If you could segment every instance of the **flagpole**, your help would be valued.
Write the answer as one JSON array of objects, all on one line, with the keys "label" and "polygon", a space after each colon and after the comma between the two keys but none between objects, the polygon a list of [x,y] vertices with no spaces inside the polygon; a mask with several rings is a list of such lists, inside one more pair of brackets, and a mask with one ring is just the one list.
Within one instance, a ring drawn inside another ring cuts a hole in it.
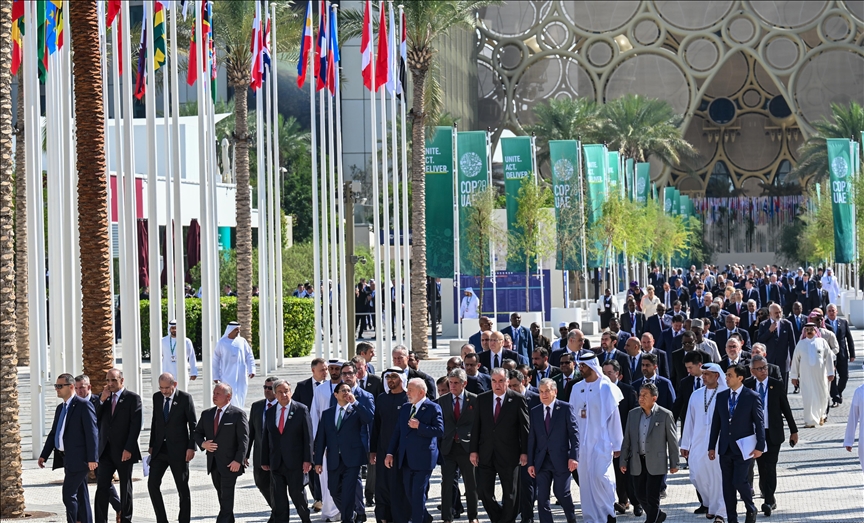
[{"label": "flagpole", "polygon": [[276,359],[278,368],[284,367],[284,294],[282,266],[282,253],[284,246],[282,234],[282,227],[283,223],[282,214],[281,195],[282,183],[278,117],[279,106],[278,101],[278,78],[277,69],[278,57],[276,42],[276,5],[271,5],[271,66],[275,87],[272,92],[273,104],[277,122],[273,130],[273,147],[275,162],[275,170],[274,199],[276,206],[276,224],[274,231],[276,248],[274,252],[275,260],[275,287],[276,343],[275,347],[277,351]]},{"label": "flagpole", "polygon": [[[276,89],[276,79],[273,73],[272,63],[273,57],[271,53],[270,74],[266,83],[266,95],[265,99],[267,124],[266,132],[267,144],[267,166],[266,170],[267,178],[267,190],[266,195],[268,212],[267,216],[268,224],[268,272],[267,276],[268,290],[268,297],[266,310],[268,317],[268,337],[269,343],[267,347],[269,364],[268,371],[275,370],[277,366],[277,336],[276,295],[277,289],[275,279],[276,266],[275,261],[276,240],[275,240],[278,211],[274,194],[274,172],[278,165],[278,151],[274,146],[273,134],[278,123],[278,108],[272,104],[273,94]],[[269,35],[269,31],[264,34]]]},{"label": "flagpole", "polygon": [[[378,166],[378,142],[377,138],[375,96],[378,87],[375,69],[376,64],[375,47],[372,42],[374,35],[369,27],[370,39],[369,43],[371,58],[370,64],[371,70],[370,107],[371,122],[372,162],[373,196],[373,244],[374,272],[376,284],[374,303],[374,315],[375,334],[379,347],[383,349],[383,336],[381,328],[381,244],[380,210],[379,197],[380,192]],[[379,350],[377,365],[382,368],[385,360],[383,350]],[[371,2],[368,2],[369,15],[370,21],[372,16],[371,9]],[[392,352],[388,356],[388,361]]]},{"label": "flagpole", "polygon": [[204,0],[205,5],[209,5],[208,12],[210,18],[208,26],[209,32],[206,49],[202,49],[201,54],[208,57],[205,63],[205,82],[203,89],[205,96],[207,115],[205,140],[208,145],[207,167],[209,172],[208,184],[208,200],[207,215],[210,219],[207,230],[209,231],[208,253],[211,268],[209,274],[210,288],[214,290],[208,295],[211,302],[211,347],[215,347],[216,343],[221,335],[221,301],[219,272],[220,262],[218,248],[218,219],[216,206],[218,171],[216,160],[215,120],[215,99],[211,97],[212,69],[213,61],[209,59],[209,43],[213,37],[212,14],[212,0]]},{"label": "flagpole", "polygon": [[[490,259],[490,270],[492,282],[493,300],[493,315],[494,313],[493,325],[497,327],[498,306],[497,293],[497,279],[496,264],[494,244],[494,240],[490,237],[489,241]],[[491,171],[492,161],[491,130],[487,127],[486,136],[486,151],[487,179],[488,187],[492,188],[492,169]],[[485,282],[481,281],[481,290]],[[530,274],[525,277],[530,279]],[[528,309],[528,303],[526,303],[526,309]],[[483,311],[479,311],[481,316]],[[526,285],[530,282],[526,281]]]},{"label": "flagpole", "polygon": [[321,222],[320,233],[321,231],[322,277],[321,281],[316,282],[316,291],[321,294],[322,312],[324,335],[324,344],[327,360],[336,356],[332,347],[332,326],[330,316],[331,311],[329,281],[330,280],[328,210],[329,199],[327,178],[328,174],[326,132],[326,122],[325,118],[326,106],[324,98],[324,88],[319,93],[319,128],[321,135],[321,146],[320,150],[321,158],[321,206],[320,210]]},{"label": "flagpole", "polygon": [[[405,291],[404,300],[404,315],[405,321],[404,340],[410,343],[412,330],[411,313],[411,288],[410,265],[410,240],[409,217],[408,184],[410,177],[407,164],[406,111],[408,96],[403,83],[402,87],[401,120],[401,148],[402,152],[401,159],[401,169],[403,178],[402,189],[402,239],[403,284]],[[401,36],[405,31],[404,6],[398,5],[400,21],[400,59],[405,61]],[[432,322],[433,328],[437,328],[436,321],[433,317]]]},{"label": "flagpole", "polygon": [[396,339],[399,344],[404,344],[403,319],[403,297],[404,289],[402,279],[400,207],[399,178],[399,159],[397,123],[396,99],[400,84],[398,77],[396,36],[392,0],[388,0],[388,12],[390,16],[389,27],[390,31],[389,40],[392,51],[389,56],[389,66],[393,83],[390,100],[391,104],[390,114],[391,128],[391,154],[393,193],[393,233],[394,299],[392,312]]},{"label": "flagpole", "polygon": [[[269,80],[254,89],[256,104],[256,159],[257,163],[256,167],[258,188],[258,212],[259,222],[258,229],[259,299],[258,303],[259,321],[259,354],[262,373],[270,371],[270,356],[269,352],[270,344],[269,334],[270,324],[270,314],[267,306],[270,293],[269,283],[269,265],[268,261],[269,247],[268,205],[267,198],[267,153],[268,147],[264,146],[267,139],[267,130],[265,126],[265,92],[269,94]],[[258,24],[257,41],[261,44],[264,40],[262,34],[266,30],[264,18],[267,14],[261,12],[260,5],[256,2]],[[253,67],[258,67],[260,72],[263,67],[260,61],[263,49],[258,48],[253,58]]]},{"label": "flagpole", "polygon": [[[451,159],[452,165],[452,175],[454,183],[452,184],[453,198],[453,219],[454,226],[453,230],[454,246],[454,280],[453,285],[456,290],[457,324],[458,338],[462,340],[462,319],[460,315],[462,298],[461,294],[460,267],[460,222],[459,210],[460,206],[458,186],[458,166],[457,162],[458,154],[458,123],[454,121],[452,132],[452,146],[453,154]],[[442,306],[444,297],[442,294]],[[493,322],[493,326],[497,326]]]},{"label": "flagpole", "polygon": [[[150,305],[149,309],[150,337],[151,383],[154,393],[159,391],[159,377],[162,372],[161,349],[162,326],[161,319],[161,285],[160,276],[159,228],[157,206],[156,140],[155,123],[155,52],[153,32],[155,26],[153,2],[144,2],[145,17],[143,21],[146,44],[145,55],[146,78],[145,97],[146,107],[148,208],[148,265]],[[185,358],[181,358],[178,368],[182,366]],[[181,342],[180,347],[185,346]]]},{"label": "flagpole", "polygon": [[[384,275],[386,282],[382,290],[386,290],[386,298],[389,302],[391,279],[391,257],[389,237],[391,231],[389,193],[389,185],[390,175],[388,171],[387,150],[387,133],[386,122],[387,118],[386,99],[387,86],[385,85],[380,94],[381,120],[381,149],[382,175],[383,186],[382,190],[383,206],[383,241]],[[388,352],[392,352],[393,345],[392,340],[392,305],[388,305],[382,319],[382,334],[385,338]],[[387,29],[379,26],[379,39]],[[383,13],[384,7],[384,0],[380,0],[379,8]],[[382,241],[380,234],[375,241]]]},{"label": "flagpole", "polygon": [[[111,33],[112,39],[112,65],[114,112],[114,175],[116,192],[115,196],[118,234],[118,263],[120,275],[120,293],[119,302],[121,314],[120,335],[122,339],[122,315],[128,305],[127,298],[130,292],[128,275],[129,269],[128,264],[129,250],[127,244],[132,241],[132,237],[128,234],[126,223],[126,194],[123,173],[125,162],[122,135],[123,109],[123,99],[121,94],[120,64],[123,59],[118,36],[121,26],[119,18],[122,16],[119,12],[115,17]],[[119,358],[117,351],[114,355],[115,366]],[[122,353],[122,341],[120,351]]]},{"label": "flagpole", "polygon": [[[167,317],[168,322],[177,317],[177,302],[174,288],[175,282],[175,276],[173,272],[174,263],[174,248],[173,244],[174,228],[174,218],[172,210],[172,164],[171,160],[172,146],[169,134],[170,126],[170,118],[169,114],[170,100],[168,62],[168,35],[165,35],[165,60],[161,66],[162,72],[163,115],[164,161],[165,209],[165,241],[163,266],[166,277]],[[168,21],[170,1],[163,4],[163,33]],[[184,363],[186,354],[182,354]],[[180,374],[180,365],[178,365],[178,374]],[[179,338],[182,345],[184,340]],[[154,47],[154,60],[155,58],[155,45]],[[179,379],[175,375],[175,380]]]},{"label": "flagpole", "polygon": [[[338,207],[339,233],[338,242],[340,247],[339,258],[343,264],[352,263],[346,258],[347,240],[346,228],[347,224],[345,214],[345,186],[343,174],[343,160],[341,104],[341,84],[338,80],[339,76],[339,64],[341,64],[341,53],[339,54],[340,60],[334,62],[336,69],[334,76],[336,83],[336,104],[336,145],[338,152],[336,157],[338,181],[340,200]],[[340,274],[339,305],[343,315],[347,315],[347,295],[353,287],[353,282],[347,280],[347,274],[344,269]],[[354,319],[344,316],[341,321],[341,338],[346,347],[347,355],[353,354],[354,338],[349,336],[349,330],[354,324]],[[332,8],[334,15],[333,19],[338,21],[338,12],[339,6],[334,4]],[[336,35],[335,39],[338,43],[338,25],[334,25]]]},{"label": "flagpole", "polygon": [[[337,282],[336,295],[338,299],[338,293],[339,272],[337,267],[338,257],[338,248],[336,232],[336,204],[335,175],[334,122],[333,96],[326,93],[326,89],[324,89],[327,105],[326,117],[327,121],[327,146],[328,154],[327,158],[328,172],[327,178],[329,197],[328,221],[329,229],[329,240],[330,281],[328,285],[328,299],[330,303],[330,326],[334,347],[334,356],[346,359],[348,354],[347,348],[343,348],[342,344],[339,339],[340,329],[339,319],[338,300],[334,306],[332,281]],[[330,49],[332,28],[329,23],[330,4],[328,0],[323,15],[328,18],[326,38],[328,69],[326,76],[328,84],[330,75],[329,66],[329,58],[334,50]]]},{"label": "flagpole", "polygon": [[[321,268],[319,210],[318,174],[317,155],[317,137],[315,117],[316,110],[315,101],[315,82],[314,78],[309,82],[310,104],[310,134],[311,144],[310,148],[311,160],[312,204],[313,239],[313,274],[314,328],[314,341],[316,357],[323,357],[322,326],[321,315],[322,305],[319,286],[321,279]],[[308,52],[308,69],[314,71],[314,52]],[[329,359],[329,350],[327,356]]]}]

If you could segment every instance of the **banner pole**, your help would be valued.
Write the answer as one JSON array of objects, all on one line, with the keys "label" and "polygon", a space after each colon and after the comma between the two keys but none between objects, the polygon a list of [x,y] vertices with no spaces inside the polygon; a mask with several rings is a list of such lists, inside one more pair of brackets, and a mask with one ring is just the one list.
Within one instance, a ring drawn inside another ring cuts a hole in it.
[{"label": "banner pole", "polygon": [[[460,291],[461,287],[460,274],[460,228],[458,178],[458,124],[454,121],[452,133],[452,178],[454,225],[453,231],[454,245],[454,280],[453,285],[456,290],[456,297],[458,338],[462,340],[462,320],[460,313],[462,296]],[[444,298],[442,295],[442,303]]]},{"label": "banner pole", "polygon": [[[409,203],[408,186],[410,176],[407,164],[406,111],[408,93],[403,89],[401,108],[401,148],[402,152],[401,159],[401,169],[403,178],[402,187],[402,238],[403,286],[405,290],[403,299],[404,311],[404,339],[410,343],[412,330],[411,317],[411,288],[410,255]],[[399,4],[400,36],[404,30],[404,6]],[[437,333],[437,322],[436,318],[431,318],[432,331]]]},{"label": "banner pole", "polygon": [[[372,41],[375,35],[370,35],[370,59],[371,75],[370,104],[370,119],[372,153],[373,205],[373,243],[374,247],[373,252],[374,272],[376,283],[373,312],[373,322],[375,333],[375,338],[380,349],[384,348],[381,324],[381,301],[382,297],[381,288],[381,242],[380,205],[379,201],[380,189],[378,166],[378,146],[375,97],[378,88],[376,74],[376,49]],[[385,361],[390,361],[392,352],[385,356],[382,349],[378,353],[377,365],[383,369]],[[373,16],[371,12],[371,2],[366,4],[369,8],[369,18]],[[381,154],[387,154],[383,150]]]},{"label": "banner pole", "polygon": [[584,311],[589,307],[588,289],[588,279],[589,281],[586,252],[586,235],[587,231],[585,219],[585,194],[583,184],[582,144],[580,139],[577,146],[578,177],[579,185],[579,204],[581,231],[581,253],[584,282]]},{"label": "banner pole", "polygon": [[[282,186],[282,172],[280,150],[278,114],[279,109],[278,94],[278,76],[277,72],[279,59],[277,50],[276,27],[276,7],[274,3],[271,7],[271,68],[274,81],[274,88],[272,92],[272,105],[275,111],[274,116],[276,123],[273,130],[273,150],[275,169],[274,173],[275,181],[273,188],[273,198],[275,202],[275,218],[276,222],[273,233],[275,237],[275,248],[273,253],[275,266],[275,272],[273,276],[275,280],[274,291],[275,307],[276,357],[276,364],[279,369],[284,365],[284,290],[282,259],[284,244],[284,239],[282,235],[282,228],[283,224],[281,196]],[[345,294],[344,286],[341,295]]]}]

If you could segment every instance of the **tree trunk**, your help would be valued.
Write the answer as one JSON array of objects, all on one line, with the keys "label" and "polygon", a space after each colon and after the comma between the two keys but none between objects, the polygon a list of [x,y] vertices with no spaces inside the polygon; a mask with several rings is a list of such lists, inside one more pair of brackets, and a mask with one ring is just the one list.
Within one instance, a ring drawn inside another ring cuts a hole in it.
[{"label": "tree trunk", "polygon": [[100,394],[102,387],[102,376],[113,367],[112,290],[110,284],[111,258],[108,231],[109,226],[105,153],[104,148],[104,112],[102,93],[103,89],[100,56],[92,51],[93,42],[97,42],[99,37],[96,2],[70,2],[69,24],[76,29],[72,32],[74,89],[75,95],[76,155],[78,174],[80,260],[81,264],[83,368],[85,373],[93,378],[93,393]]},{"label": "tree trunk", "polygon": [[0,500],[0,515],[4,518],[17,518],[22,516],[25,509],[22,482],[21,441],[20,434],[16,360],[15,268],[14,257],[15,246],[14,233],[12,150],[11,47],[11,0],[0,0],[0,428]]},{"label": "tree trunk", "polygon": [[[425,179],[425,128],[424,97],[425,85],[428,69],[412,69],[413,90],[412,111],[413,115],[412,128],[412,163],[411,167],[412,199],[413,212],[411,217],[412,235],[411,260],[411,320],[412,326],[410,350],[414,351],[420,359],[428,358],[427,335],[428,326],[426,282],[427,272],[426,268]],[[433,320],[433,328],[437,328],[436,324]],[[442,303],[445,298],[442,290]]]},{"label": "tree trunk", "polygon": [[26,212],[27,208],[26,191],[27,184],[25,162],[24,113],[23,65],[19,71],[17,97],[17,120],[15,162],[16,168],[15,177],[15,312],[17,320],[16,327],[16,338],[17,366],[29,366],[29,322],[27,244],[27,227]]},{"label": "tree trunk", "polygon": [[251,202],[249,165],[248,118],[247,93],[249,87],[248,70],[243,74],[233,74],[231,84],[235,91],[234,108],[235,124],[234,135],[235,141],[236,197],[236,240],[237,272],[236,276],[237,312],[237,319],[240,324],[240,335],[251,342],[252,330],[252,278],[253,274],[252,253]]}]

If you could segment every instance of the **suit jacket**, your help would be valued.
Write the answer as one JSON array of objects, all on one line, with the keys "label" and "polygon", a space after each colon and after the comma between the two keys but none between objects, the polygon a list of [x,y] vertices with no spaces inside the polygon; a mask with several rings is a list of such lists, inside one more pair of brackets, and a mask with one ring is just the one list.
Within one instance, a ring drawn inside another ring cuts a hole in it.
[{"label": "suit jacket", "polygon": [[[684,357],[687,352],[682,349],[680,349],[672,353],[672,360],[670,381],[674,384],[678,383],[688,375],[684,361]],[[713,356],[702,350],[694,348],[693,350],[695,350],[701,353],[704,364],[712,361]]]},{"label": "suit jacket", "polygon": [[[751,299],[755,301],[757,305],[757,311],[762,305],[762,299],[758,290],[754,287],[749,290],[745,289],[742,290],[743,300],[745,304]],[[746,312],[746,306],[745,309]]]},{"label": "suit jacket", "polygon": [[619,330],[616,336],[617,341],[616,345],[616,349],[621,352],[626,354],[625,347],[627,340],[632,336],[627,332],[622,331],[624,330]]},{"label": "suit jacket", "polygon": [[[651,352],[657,355],[658,363],[657,373],[662,376],[668,379],[671,375],[670,368],[670,359],[668,354],[666,351],[659,349],[655,346]],[[639,378],[641,376],[638,375],[634,376],[634,380]],[[627,362],[629,366],[629,357]]]},{"label": "suit jacket", "polygon": [[682,427],[686,421],[686,416],[690,399],[694,391],[695,379],[693,376],[688,374],[688,375],[679,381],[676,393],[676,399],[672,411],[676,421],[681,419]]},{"label": "suit jacket", "polygon": [[[609,357],[618,362],[621,368],[620,372],[622,380],[629,384],[633,380],[631,370],[629,366],[629,359],[627,354],[616,349],[615,348]],[[605,351],[598,354],[598,361],[601,366],[608,360]]]},{"label": "suit jacket", "polygon": [[[724,328],[716,332],[714,340],[717,345],[719,350],[724,350],[729,337],[729,333],[728,329]],[[751,339],[747,330],[738,328],[737,333],[741,336],[744,349],[749,352],[751,348]]]},{"label": "suit jacket", "polygon": [[735,441],[755,434],[757,439],[756,449],[766,449],[761,400],[757,393],[743,386],[738,389],[738,401],[732,417],[729,416],[729,402],[731,394],[731,389],[727,389],[718,393],[715,399],[716,403],[711,426],[708,449],[717,448],[717,455],[732,454],[746,460],[750,456],[742,456]]},{"label": "suit jacket", "polygon": [[619,414],[621,421],[622,432],[626,426],[627,416],[631,410],[638,407],[638,395],[630,383],[626,383],[621,379],[619,378],[617,385],[622,393],[623,397],[622,401],[618,403]]},{"label": "suit jacket", "polygon": [[529,360],[530,360],[534,349],[533,337],[529,329],[521,325],[518,328],[518,341],[513,335],[514,328],[511,324],[501,330],[501,333],[510,335],[514,340],[514,344],[513,351]]},{"label": "suit jacket", "polygon": [[[750,377],[750,353],[742,351],[739,356],[738,360],[739,364],[743,365],[745,369],[745,378]],[[730,361],[728,356],[723,356],[719,364],[721,368],[724,372],[728,369],[730,365]]]},{"label": "suit jacket", "polygon": [[712,316],[714,315],[709,314],[703,317],[703,321],[709,325],[711,333],[716,333],[721,330],[725,329],[725,316],[729,314],[725,311],[721,310],[717,317]]},{"label": "suit jacket", "polygon": [[[252,457],[253,466],[257,469],[263,464],[262,459],[262,448],[264,444],[265,434],[264,420],[266,399],[256,400],[251,406],[248,419],[249,431],[249,443],[246,453],[246,458]],[[267,411],[274,409],[279,404],[275,402]]]},{"label": "suit jacket", "polygon": [[704,297],[695,298],[695,297],[690,300],[689,306],[689,310],[690,318],[703,318],[708,314],[704,305]]},{"label": "suit jacket", "polygon": [[674,332],[671,328],[663,330],[663,341],[662,348],[667,354],[667,356],[673,354],[682,348],[682,342],[683,326],[681,331],[680,331],[678,336],[674,336]]},{"label": "suit jacket", "polygon": [[674,289],[678,294],[678,299],[681,303],[682,307],[682,311],[689,314],[690,296],[690,291],[687,286],[683,285],[678,289]]},{"label": "suit jacket", "polygon": [[672,311],[672,305],[675,301],[679,299],[677,292],[672,288],[667,292],[661,288],[659,292],[656,293],[660,299],[664,306],[668,303],[667,311]]},{"label": "suit jacket", "polygon": [[524,397],[526,401],[528,408],[529,412],[535,406],[541,403],[539,396],[539,392],[532,387],[530,387],[525,390]]},{"label": "suit jacket", "polygon": [[[219,420],[218,432],[214,434],[214,420],[217,410],[215,406],[202,412],[196,427],[194,435],[195,442],[202,450],[204,441],[212,440],[219,446],[215,452],[207,452],[207,470],[209,474],[215,467],[219,467],[220,474],[232,474],[238,476],[244,473],[245,468],[243,465],[249,443],[249,425],[245,411],[228,403],[223,410]],[[231,461],[235,461],[241,465],[237,473],[232,473],[228,468]]]},{"label": "suit jacket", "polygon": [[292,401],[296,401],[304,405],[310,410],[314,397],[315,384],[312,377],[308,378],[308,379],[298,382],[293,390]]},{"label": "suit jacket", "polygon": [[186,450],[195,450],[195,443],[193,437],[197,420],[192,396],[186,392],[176,389],[171,403],[167,421],[163,416],[164,397],[159,391],[153,395],[153,414],[150,429],[150,438],[148,446],[152,451],[152,457],[156,457],[161,452],[166,452],[169,462],[186,462]]},{"label": "suit jacket", "polygon": [[[786,387],[783,381],[769,376],[767,380],[767,403],[768,419],[764,426],[767,431],[766,436],[769,444],[779,446],[785,441],[785,433],[783,419],[785,418],[791,434],[797,433],[798,431],[786,392]],[[758,393],[756,377],[750,377],[744,380],[744,386]]]},{"label": "suit jacket", "polygon": [[[654,382],[658,389],[657,405],[671,411],[673,409],[676,398],[675,388],[672,384],[670,380],[655,373]],[[645,380],[644,376],[636,380],[631,384],[638,397],[639,392]]]},{"label": "suit jacket", "polygon": [[546,406],[541,403],[530,410],[530,425],[528,441],[528,465],[540,469],[548,457],[555,473],[564,474],[569,473],[568,464],[568,459],[579,460],[579,438],[575,410],[570,403],[555,399],[550,406],[550,425],[548,431],[545,424]]},{"label": "suit jacket", "polygon": [[[510,359],[518,363],[520,362],[518,353],[514,351],[506,349],[502,349],[499,354],[499,366],[502,364],[504,359]],[[492,370],[493,366],[492,351],[484,351],[479,354],[479,362],[484,366]]]},{"label": "suit jacket", "polygon": [[278,431],[279,421],[276,416],[280,409],[278,404],[267,410],[264,421],[264,435],[260,451],[261,457],[261,465],[268,466],[272,469],[278,469],[283,466],[288,469],[302,469],[303,463],[312,463],[313,457],[313,448],[312,425],[310,414],[305,405],[296,401],[291,401],[285,418],[282,432]]},{"label": "suit jacket", "polygon": [[[550,365],[547,370],[548,370],[548,374],[546,377],[553,379],[561,373],[560,368]],[[531,381],[531,385],[535,387],[539,387],[539,381],[537,378],[538,373],[536,369],[532,369],[529,374]]]},{"label": "suit jacket", "polygon": [[[750,312],[745,310],[739,317],[740,318],[739,325],[739,329],[743,329],[747,331],[752,334],[753,326],[750,319]],[[756,325],[758,326],[759,319],[757,313],[756,320]]]},{"label": "suit jacket", "polygon": [[821,306],[819,295],[815,283],[812,279],[805,285],[803,279],[797,283],[795,291],[796,298],[802,305],[805,314],[814,308]]},{"label": "suit jacket", "polygon": [[[372,416],[367,424],[360,427],[359,432],[360,438],[365,442],[366,452],[370,452],[369,441],[369,437],[374,419],[375,405],[375,398],[370,394],[357,385],[354,390],[353,393],[357,402],[361,404],[372,413]],[[336,396],[331,396],[330,403],[330,408],[335,408],[339,405],[335,397]],[[409,380],[411,375],[409,371]]]},{"label": "suit jacket", "polygon": [[553,377],[556,383],[558,392],[557,398],[563,401],[569,401],[569,397],[571,390],[570,385],[583,379],[578,369],[574,370],[572,378],[565,383],[565,376],[561,373]]},{"label": "suit jacket", "polygon": [[806,316],[802,314],[797,319],[794,314],[790,314],[786,318],[791,324],[794,335],[796,342],[801,339],[801,336],[804,325],[809,321]]},{"label": "suit jacket", "polygon": [[64,423],[63,440],[64,450],[62,454],[55,447],[55,433],[59,430],[58,423],[63,404],[59,404],[55,410],[55,414],[51,429],[46,438],[40,457],[47,460],[54,451],[54,457],[52,469],[64,468],[70,471],[88,470],[88,462],[98,462],[97,449],[98,440],[96,411],[92,403],[76,395],[70,401]]},{"label": "suit jacket", "polygon": [[373,420],[374,412],[358,400],[355,404],[346,406],[347,410],[342,419],[341,425],[337,430],[336,419],[338,406],[327,409],[322,415],[315,438],[315,444],[314,461],[315,465],[322,465],[326,451],[328,470],[334,470],[339,467],[340,461],[348,467],[360,467],[368,462],[369,441],[364,428],[371,424]]},{"label": "suit jacket", "polygon": [[110,443],[111,457],[115,463],[120,463],[124,449],[132,454],[132,463],[142,460],[138,444],[138,439],[142,425],[142,404],[140,396],[125,388],[119,396],[113,415],[111,397],[104,401],[97,412],[97,416],[99,431],[99,443],[98,456],[102,456]]},{"label": "suit jacket", "polygon": [[[657,476],[666,474],[669,469],[678,468],[678,460],[679,452],[677,427],[672,413],[667,409],[657,405],[655,411],[651,416],[645,442],[645,465],[649,474]],[[639,476],[642,472],[640,457],[640,426],[643,409],[639,407],[630,411],[624,431],[619,462],[623,467],[626,463],[630,476]]]},{"label": "suit jacket", "polygon": [[439,453],[438,442],[444,433],[444,423],[441,408],[436,402],[425,399],[416,407],[413,417],[419,422],[418,428],[414,429],[408,426],[413,406],[409,402],[403,405],[399,413],[399,420],[391,437],[387,453],[393,456],[399,467],[417,471],[430,471],[434,469],[438,461]]},{"label": "suit jacket", "polygon": [[661,318],[656,314],[646,319],[645,324],[645,331],[651,333],[654,338],[656,347],[665,350],[665,344],[664,332],[672,329],[666,329],[662,323]]},{"label": "suit jacket", "polygon": [[470,336],[468,342],[470,344],[475,347],[475,353],[479,354],[479,353],[483,351],[481,344],[482,332],[478,330],[478,332]]},{"label": "suit jacket", "polygon": [[833,321],[829,320],[825,318],[826,327],[834,333],[837,338],[839,346],[839,357],[844,358],[855,358],[854,342],[849,327],[848,321],[841,318],[837,318]]},{"label": "suit jacket", "polygon": [[729,302],[724,306],[724,310],[730,314],[734,314],[736,316],[740,318],[747,313],[747,306],[746,302],[742,301],[737,303]]},{"label": "suit jacket", "polygon": [[381,393],[385,392],[383,382],[381,378],[375,375],[367,374],[365,381],[362,388],[367,392],[371,394],[373,398],[377,398]]},{"label": "suit jacket", "polygon": [[649,279],[649,283],[657,289],[662,289],[663,283],[665,283],[665,276],[661,273],[657,273],[651,272],[648,277]]},{"label": "suit jacket", "polygon": [[491,390],[491,377],[487,374],[479,373],[475,376],[467,376],[466,389],[473,394],[478,395]]},{"label": "suit jacket", "polygon": [[[619,315],[620,323],[620,329],[625,332],[630,333],[632,332],[631,326],[632,326],[630,311],[624,311]],[[635,324],[636,336],[641,337],[645,330],[645,317],[643,313],[637,311],[633,313],[635,316]]]},{"label": "suit jacket", "polygon": [[526,399],[521,395],[508,389],[504,395],[498,421],[493,420],[495,395],[491,390],[477,397],[477,410],[470,447],[471,452],[479,452],[479,461],[485,465],[491,465],[493,461],[505,467],[516,467],[519,463],[520,454],[527,454],[529,426],[529,419]]},{"label": "suit jacket", "polygon": [[466,453],[470,451],[470,443],[474,424],[477,413],[477,395],[465,390],[464,399],[460,408],[460,416],[458,420],[455,419],[453,408],[453,394],[448,394],[440,397],[437,402],[441,408],[444,426],[440,449],[441,455],[446,456],[450,454],[454,444],[460,444]]},{"label": "suit jacket", "polygon": [[772,301],[777,304],[783,306],[785,303],[785,294],[782,290],[778,283],[769,283],[767,286],[767,296],[768,301]]},{"label": "suit jacket", "polygon": [[778,328],[773,332],[770,331],[771,320],[765,320],[759,326],[757,341],[766,345],[766,354],[768,362],[779,366],[781,371],[787,369],[787,358],[791,358],[797,343],[798,338],[794,336],[793,325],[789,320],[780,319]]},{"label": "suit jacket", "polygon": [[370,452],[376,452],[382,459],[386,454],[390,439],[396,427],[399,417],[399,413],[402,407],[408,401],[406,392],[404,391],[398,394],[388,393],[382,393],[376,399],[373,425],[370,434]]}]

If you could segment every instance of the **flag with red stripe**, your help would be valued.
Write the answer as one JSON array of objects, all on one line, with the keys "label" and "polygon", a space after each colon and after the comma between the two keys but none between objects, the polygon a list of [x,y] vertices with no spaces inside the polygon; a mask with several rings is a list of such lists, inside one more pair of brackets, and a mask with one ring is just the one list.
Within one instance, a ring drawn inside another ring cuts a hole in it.
[{"label": "flag with red stripe", "polygon": [[313,32],[312,25],[312,0],[308,0],[305,18],[303,31],[301,37],[299,59],[297,67],[298,77],[297,84],[300,89],[305,83],[308,66],[309,52],[311,48]]},{"label": "flag with red stripe", "polygon": [[362,65],[361,69],[364,87],[372,91],[372,35],[373,31],[371,17],[371,0],[366,0],[365,5],[363,19],[363,24],[361,40],[361,55]]},{"label": "flag with red stripe", "polygon": [[377,92],[378,88],[387,83],[389,71],[389,59],[386,22],[386,14],[384,8],[379,8],[380,14],[378,41],[378,51],[376,60],[375,83],[374,91]]}]

